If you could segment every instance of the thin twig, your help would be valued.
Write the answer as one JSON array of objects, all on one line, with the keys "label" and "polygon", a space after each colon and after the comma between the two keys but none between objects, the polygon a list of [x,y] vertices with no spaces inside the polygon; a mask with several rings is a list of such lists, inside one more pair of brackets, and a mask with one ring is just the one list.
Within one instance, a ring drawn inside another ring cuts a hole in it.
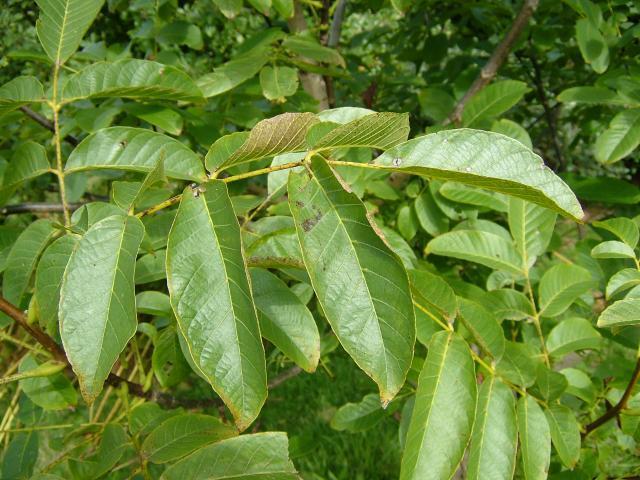
[{"label": "thin twig", "polygon": [[[28,333],[53,356],[53,358],[68,365],[66,370],[71,371],[71,366],[63,349],[47,334],[36,325],[32,325],[28,323],[26,315],[14,305],[9,302],[4,298],[0,296],[0,310],[11,318],[23,329]],[[134,395],[146,398],[151,398],[151,392],[144,392],[141,385],[130,382],[119,376],[112,373],[107,378],[106,383],[113,386],[117,386],[123,383],[127,384],[130,393]]]},{"label": "thin twig", "polygon": [[640,356],[637,360],[633,374],[622,396],[616,405],[610,408],[601,416],[586,426],[582,435],[583,438],[596,429],[610,420],[617,417],[620,412],[625,408],[633,392],[634,387],[640,378]]},{"label": "thin twig", "polygon": [[290,162],[285,164],[267,167],[260,169],[255,170],[244,173],[231,176],[222,179],[223,182],[228,183],[244,179],[253,177],[272,172],[294,168],[302,165],[304,161],[298,161],[296,162]]},{"label": "thin twig", "polygon": [[508,32],[492,54],[489,60],[471,86],[456,105],[454,109],[445,122],[445,124],[454,123],[459,123],[465,106],[470,99],[492,81],[503,64],[506,60],[515,43],[527,24],[530,18],[538,6],[539,0],[524,0],[522,7],[515,19]]},{"label": "thin twig", "polygon": [[331,48],[336,48],[338,45],[340,37],[345,14],[347,0],[338,0],[333,16],[331,24],[328,35],[327,46]]},{"label": "thin twig", "polygon": [[61,105],[58,102],[58,86],[60,65],[57,61],[54,65],[52,83],[52,98],[51,107],[53,111],[53,126],[56,160],[56,167],[54,171],[58,178],[60,199],[63,206],[63,213],[66,227],[70,226],[71,222],[71,216],[66,196],[65,174],[63,170],[64,163],[62,156],[62,141],[59,118]]},{"label": "thin twig", "polygon": [[[60,213],[64,212],[64,208],[63,204],[35,202],[27,202],[25,203],[17,204],[0,207],[0,215],[6,215],[26,213]],[[70,210],[76,210],[85,204],[85,202],[80,202],[78,203],[69,203],[68,206]]]},{"label": "thin twig", "polygon": [[541,69],[534,52],[532,48],[532,52],[529,57],[533,67],[534,73],[534,81],[538,98],[543,107],[546,121],[548,125],[554,151],[556,158],[556,166],[561,168],[564,162],[561,145],[559,141],[558,132],[556,121],[553,111],[549,104],[548,98],[543,83]]},{"label": "thin twig", "polygon": [[182,198],[182,194],[180,194],[170,198],[165,201],[139,212],[134,216],[141,218],[145,216],[150,215],[164,209],[174,205],[180,202]]},{"label": "thin twig", "polygon": [[[105,382],[112,387],[117,387],[123,384],[127,385],[129,393],[138,397],[157,402],[167,408],[174,408],[180,406],[186,408],[204,408],[223,405],[222,399],[215,397],[202,400],[178,399],[169,394],[144,391],[143,386],[128,380],[111,372]],[[0,310],[11,318],[23,329],[28,333],[57,360],[67,365],[66,371],[72,373],[71,366],[63,349],[48,335],[37,326],[28,324],[26,315],[15,306],[0,296]],[[275,388],[285,381],[298,375],[302,370],[296,366],[274,378],[269,383],[269,388]]]},{"label": "thin twig", "polygon": [[[342,29],[342,25],[344,20],[347,1],[345,0],[338,0],[329,29],[327,37],[327,46],[330,48],[337,48],[339,42]],[[335,106],[335,90],[332,77],[325,74],[324,79],[326,86],[328,104],[331,108]]]},{"label": "thin twig", "polygon": [[298,366],[295,366],[283,372],[268,382],[268,389],[272,389],[276,388],[288,380],[296,376],[302,372],[302,368]]},{"label": "thin twig", "polygon": [[[53,132],[55,131],[55,126],[50,120],[26,106],[21,106],[20,109],[24,114],[45,128]],[[75,147],[80,143],[78,139],[69,134],[64,137],[64,139],[66,142]]]},{"label": "thin twig", "polygon": [[52,355],[55,359],[65,363],[69,363],[63,350],[51,337],[41,330],[38,326],[29,324],[27,320],[26,315],[15,306],[2,297],[0,297],[0,310],[11,318],[23,329],[30,335]]}]

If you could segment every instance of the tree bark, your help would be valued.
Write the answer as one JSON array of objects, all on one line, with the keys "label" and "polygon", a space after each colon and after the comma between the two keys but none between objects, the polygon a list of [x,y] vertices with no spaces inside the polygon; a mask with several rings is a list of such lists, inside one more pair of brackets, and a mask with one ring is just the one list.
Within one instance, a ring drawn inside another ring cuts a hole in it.
[{"label": "tree bark", "polygon": [[465,106],[470,99],[492,81],[495,76],[508,57],[510,52],[521,33],[538,6],[539,0],[524,0],[522,7],[508,32],[492,54],[489,60],[471,86],[456,105],[454,109],[444,123],[447,124],[452,123],[459,124]]},{"label": "tree bark", "polygon": [[[322,75],[314,73],[300,71],[299,77],[305,91],[318,101],[320,111],[329,108],[326,83]],[[308,30],[308,26],[305,18],[303,9],[300,2],[296,1],[293,17],[288,22],[289,28],[292,33],[299,33]],[[304,61],[315,64],[313,60],[304,57]]]}]

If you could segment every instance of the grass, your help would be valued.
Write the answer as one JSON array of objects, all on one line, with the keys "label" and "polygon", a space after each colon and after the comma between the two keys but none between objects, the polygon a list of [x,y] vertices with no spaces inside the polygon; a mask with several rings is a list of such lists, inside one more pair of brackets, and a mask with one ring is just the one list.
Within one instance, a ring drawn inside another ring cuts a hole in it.
[{"label": "grass", "polygon": [[347,402],[359,402],[365,394],[377,392],[377,386],[342,352],[336,351],[331,356],[331,362],[328,366],[332,377],[321,366],[314,375],[304,373],[286,382],[271,392],[260,417],[260,431],[285,431],[289,433],[291,458],[305,480],[371,480],[397,478],[399,470],[401,454],[398,437],[398,422],[389,415],[369,430],[357,433],[339,432],[332,429],[329,424],[334,412]]}]

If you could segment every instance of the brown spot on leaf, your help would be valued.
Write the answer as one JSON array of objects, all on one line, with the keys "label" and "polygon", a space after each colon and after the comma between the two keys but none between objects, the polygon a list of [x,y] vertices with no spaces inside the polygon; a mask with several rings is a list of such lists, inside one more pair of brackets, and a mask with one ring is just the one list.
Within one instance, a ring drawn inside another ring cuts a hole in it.
[{"label": "brown spot on leaf", "polygon": [[306,232],[308,232],[315,227],[315,225],[319,222],[323,215],[320,211],[316,211],[316,212],[313,217],[307,219],[303,221],[301,225],[303,230]]}]

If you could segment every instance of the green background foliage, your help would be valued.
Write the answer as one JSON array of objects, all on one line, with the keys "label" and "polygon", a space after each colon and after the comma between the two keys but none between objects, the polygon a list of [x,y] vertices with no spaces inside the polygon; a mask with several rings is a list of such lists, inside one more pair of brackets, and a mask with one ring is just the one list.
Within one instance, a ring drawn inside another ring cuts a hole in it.
[{"label": "green background foliage", "polygon": [[637,147],[640,143],[640,9],[629,0],[418,1],[380,0],[6,0],[0,14],[0,345],[0,479],[182,479],[253,478],[322,480],[349,479],[550,479],[633,478],[640,474],[639,448],[640,232]]}]

